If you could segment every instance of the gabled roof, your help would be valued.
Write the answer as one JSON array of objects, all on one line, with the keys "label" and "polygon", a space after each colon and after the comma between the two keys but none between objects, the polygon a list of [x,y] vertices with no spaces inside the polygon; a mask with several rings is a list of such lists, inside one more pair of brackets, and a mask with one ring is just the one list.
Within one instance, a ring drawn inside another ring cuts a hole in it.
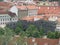
[{"label": "gabled roof", "polygon": [[7,2],[0,2],[0,14],[9,14],[11,16],[15,16],[16,14],[9,11],[9,10],[12,6],[12,4]]},{"label": "gabled roof", "polygon": [[12,4],[7,2],[0,2],[0,14],[4,14],[5,13],[6,14],[8,10],[12,7]]}]

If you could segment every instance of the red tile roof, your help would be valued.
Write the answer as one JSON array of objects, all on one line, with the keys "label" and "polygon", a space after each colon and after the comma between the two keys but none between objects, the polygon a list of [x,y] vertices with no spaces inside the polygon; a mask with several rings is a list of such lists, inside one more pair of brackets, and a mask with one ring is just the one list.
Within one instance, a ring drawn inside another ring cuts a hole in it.
[{"label": "red tile roof", "polygon": [[12,3],[4,2],[0,2],[0,7],[8,8],[12,6]]},{"label": "red tile roof", "polygon": [[0,10],[0,14],[8,14],[8,12],[4,10]]},{"label": "red tile roof", "polygon": [[9,9],[12,7],[12,4],[7,2],[0,2],[0,14],[7,14]]},{"label": "red tile roof", "polygon": [[37,9],[39,8],[35,5],[26,5],[28,6],[23,5],[21,6],[17,6],[17,8],[22,10],[29,9]]},{"label": "red tile roof", "polygon": [[45,6],[41,6],[40,8],[39,6],[38,13],[39,14],[60,14],[60,7],[50,6],[51,7]]},{"label": "red tile roof", "polygon": [[22,18],[22,20],[33,21],[34,21],[34,17],[35,18],[43,19],[43,16],[36,15],[38,16],[27,16]]},{"label": "red tile roof", "polygon": [[26,8],[26,6],[17,6],[17,8],[21,10],[25,10]]},{"label": "red tile roof", "polygon": [[39,38],[35,38],[35,41],[33,43],[32,40],[34,38],[29,38],[28,40],[28,44],[30,45],[34,45],[35,42],[37,45],[46,45],[44,44],[48,45],[46,44],[51,45],[58,45],[59,43],[59,39],[47,39],[49,38],[45,39]]}]

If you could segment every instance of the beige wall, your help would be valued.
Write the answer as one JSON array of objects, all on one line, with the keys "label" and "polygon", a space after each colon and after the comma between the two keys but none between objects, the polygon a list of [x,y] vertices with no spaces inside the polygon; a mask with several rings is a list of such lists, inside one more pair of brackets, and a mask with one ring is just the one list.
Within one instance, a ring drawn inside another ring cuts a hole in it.
[{"label": "beige wall", "polygon": [[32,16],[37,15],[38,10],[36,9],[31,9],[33,10],[28,10],[28,16]]},{"label": "beige wall", "polygon": [[18,10],[18,18],[20,19],[25,16],[28,16],[28,11],[26,10]]},{"label": "beige wall", "polygon": [[36,9],[29,9],[27,10],[18,10],[18,18],[20,19],[26,16],[32,16],[37,15],[38,10]]}]

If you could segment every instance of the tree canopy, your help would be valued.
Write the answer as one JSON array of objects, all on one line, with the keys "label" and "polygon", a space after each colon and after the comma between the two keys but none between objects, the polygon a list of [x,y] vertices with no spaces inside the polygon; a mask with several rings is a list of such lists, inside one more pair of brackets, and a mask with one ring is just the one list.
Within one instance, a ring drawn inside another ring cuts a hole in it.
[{"label": "tree canopy", "polygon": [[47,35],[48,38],[52,39],[56,39],[60,38],[60,32],[54,31],[56,32],[53,32],[49,31]]}]

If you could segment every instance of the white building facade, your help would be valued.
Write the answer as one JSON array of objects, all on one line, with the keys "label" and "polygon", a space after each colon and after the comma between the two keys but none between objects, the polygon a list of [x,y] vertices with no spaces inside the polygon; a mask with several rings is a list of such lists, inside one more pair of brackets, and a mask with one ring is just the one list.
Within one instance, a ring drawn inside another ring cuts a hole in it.
[{"label": "white building facade", "polygon": [[[18,21],[18,15],[17,15],[18,9],[15,6],[11,7],[12,8],[15,7],[14,9],[16,9],[12,11],[8,11],[7,13],[5,10],[4,12],[0,13],[0,27],[5,27],[6,26],[6,24],[9,24],[9,23],[14,23]],[[11,10],[11,9],[10,9]],[[16,11],[15,11],[16,10]],[[14,12],[13,11],[14,11]],[[12,25],[13,25],[13,24]]]}]

